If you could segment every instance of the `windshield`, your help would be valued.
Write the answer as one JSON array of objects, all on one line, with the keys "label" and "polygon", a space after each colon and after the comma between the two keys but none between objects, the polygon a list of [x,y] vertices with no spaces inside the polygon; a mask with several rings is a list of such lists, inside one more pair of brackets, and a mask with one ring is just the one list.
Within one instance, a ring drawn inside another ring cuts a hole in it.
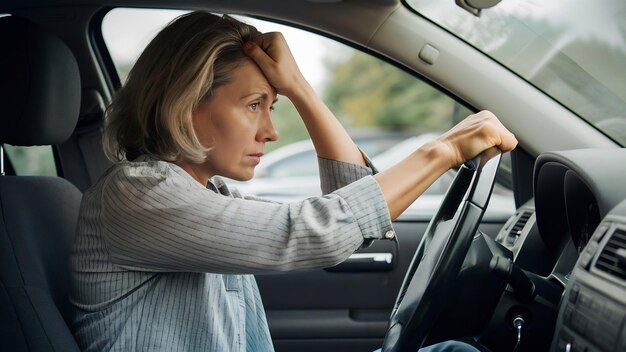
[{"label": "windshield", "polygon": [[455,1],[407,0],[407,4],[417,12],[477,48],[531,83],[622,145],[626,145],[626,1],[622,0],[525,0],[503,1],[494,7],[482,11],[479,18],[455,5]]}]

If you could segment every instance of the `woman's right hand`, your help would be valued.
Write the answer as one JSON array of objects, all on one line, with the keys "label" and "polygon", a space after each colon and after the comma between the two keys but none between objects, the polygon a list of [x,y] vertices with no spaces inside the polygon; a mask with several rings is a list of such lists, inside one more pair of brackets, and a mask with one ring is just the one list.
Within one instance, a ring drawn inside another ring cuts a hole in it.
[{"label": "woman's right hand", "polygon": [[379,184],[387,203],[392,221],[410,205],[438,178],[449,169],[475,157],[481,153],[495,147],[504,153],[513,150],[517,144],[515,136],[504,127],[494,114],[488,111],[482,111],[476,114],[471,115],[434,141],[425,144],[393,167],[374,176]]},{"label": "woman's right hand", "polygon": [[497,148],[503,153],[513,150],[517,144],[517,140],[513,134],[506,129],[492,112],[485,110],[468,117],[438,138],[438,141],[443,143],[446,147],[448,156],[450,161],[450,167],[457,166],[475,157],[484,151],[493,148]]}]

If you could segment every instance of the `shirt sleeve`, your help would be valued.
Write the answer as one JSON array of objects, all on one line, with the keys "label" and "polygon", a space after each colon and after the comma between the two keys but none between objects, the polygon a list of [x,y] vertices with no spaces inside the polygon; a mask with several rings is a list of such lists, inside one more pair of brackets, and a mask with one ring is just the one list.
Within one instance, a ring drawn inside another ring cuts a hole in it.
[{"label": "shirt sleeve", "polygon": [[366,166],[359,165],[335,160],[318,157],[321,189],[323,194],[328,194],[366,176],[372,175],[378,173],[378,171],[373,164],[367,155],[361,151],[361,152],[366,163]]},{"label": "shirt sleeve", "polygon": [[392,230],[388,211],[381,190],[373,177],[367,176],[322,197],[315,197],[294,203],[271,203],[230,197],[211,191],[184,175],[184,170],[171,166],[156,170],[149,168],[123,168],[109,175],[103,187],[101,202],[102,208],[103,235],[114,264],[130,270],[157,271],[186,271],[224,273],[266,273],[299,270],[332,266],[341,262],[361,246],[364,240],[381,238],[385,233]]}]

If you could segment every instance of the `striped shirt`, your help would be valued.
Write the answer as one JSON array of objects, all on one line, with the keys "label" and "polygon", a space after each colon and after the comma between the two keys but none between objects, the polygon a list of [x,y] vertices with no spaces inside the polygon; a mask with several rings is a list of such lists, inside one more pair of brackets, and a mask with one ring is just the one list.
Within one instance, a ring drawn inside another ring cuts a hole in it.
[{"label": "striped shirt", "polygon": [[392,230],[388,210],[381,191],[373,177],[372,168],[319,158],[322,188],[326,195],[292,203],[279,203],[243,196],[228,189],[221,179],[214,177],[208,187],[204,187],[177,165],[143,156],[132,162],[121,162],[111,167],[98,182],[85,192],[79,218],[76,241],[71,255],[72,277],[71,302],[74,308],[74,318],[71,327],[82,351],[272,351],[273,347],[258,287],[252,274],[292,271],[332,266],[343,261],[366,241],[381,238],[384,233]]}]

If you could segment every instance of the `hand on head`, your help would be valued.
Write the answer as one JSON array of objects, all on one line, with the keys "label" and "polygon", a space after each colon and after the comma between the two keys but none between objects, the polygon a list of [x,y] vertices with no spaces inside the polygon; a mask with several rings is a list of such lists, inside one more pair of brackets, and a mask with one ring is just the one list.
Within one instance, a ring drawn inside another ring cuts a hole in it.
[{"label": "hand on head", "polygon": [[484,151],[493,148],[497,148],[503,153],[513,150],[516,146],[518,142],[514,135],[506,129],[492,112],[485,110],[469,116],[440,137],[439,141],[444,143],[449,151],[451,166],[457,166],[475,157]]},{"label": "hand on head", "polygon": [[[503,153],[510,151],[518,144],[515,136],[506,129],[493,113],[485,110],[469,116],[444,134],[438,139],[445,147],[450,167],[457,166],[491,148],[497,148]],[[272,86],[276,89],[277,93],[290,97],[300,85],[306,82],[300,71],[282,34],[278,32],[271,32],[257,36],[250,42],[246,42],[243,47],[244,51],[260,68]]]},{"label": "hand on head", "polygon": [[256,37],[250,42],[244,43],[243,48],[245,53],[259,66],[270,83],[277,91],[277,93],[289,97],[298,84],[302,84],[305,80],[301,73],[284,37],[280,32],[269,32]]}]

